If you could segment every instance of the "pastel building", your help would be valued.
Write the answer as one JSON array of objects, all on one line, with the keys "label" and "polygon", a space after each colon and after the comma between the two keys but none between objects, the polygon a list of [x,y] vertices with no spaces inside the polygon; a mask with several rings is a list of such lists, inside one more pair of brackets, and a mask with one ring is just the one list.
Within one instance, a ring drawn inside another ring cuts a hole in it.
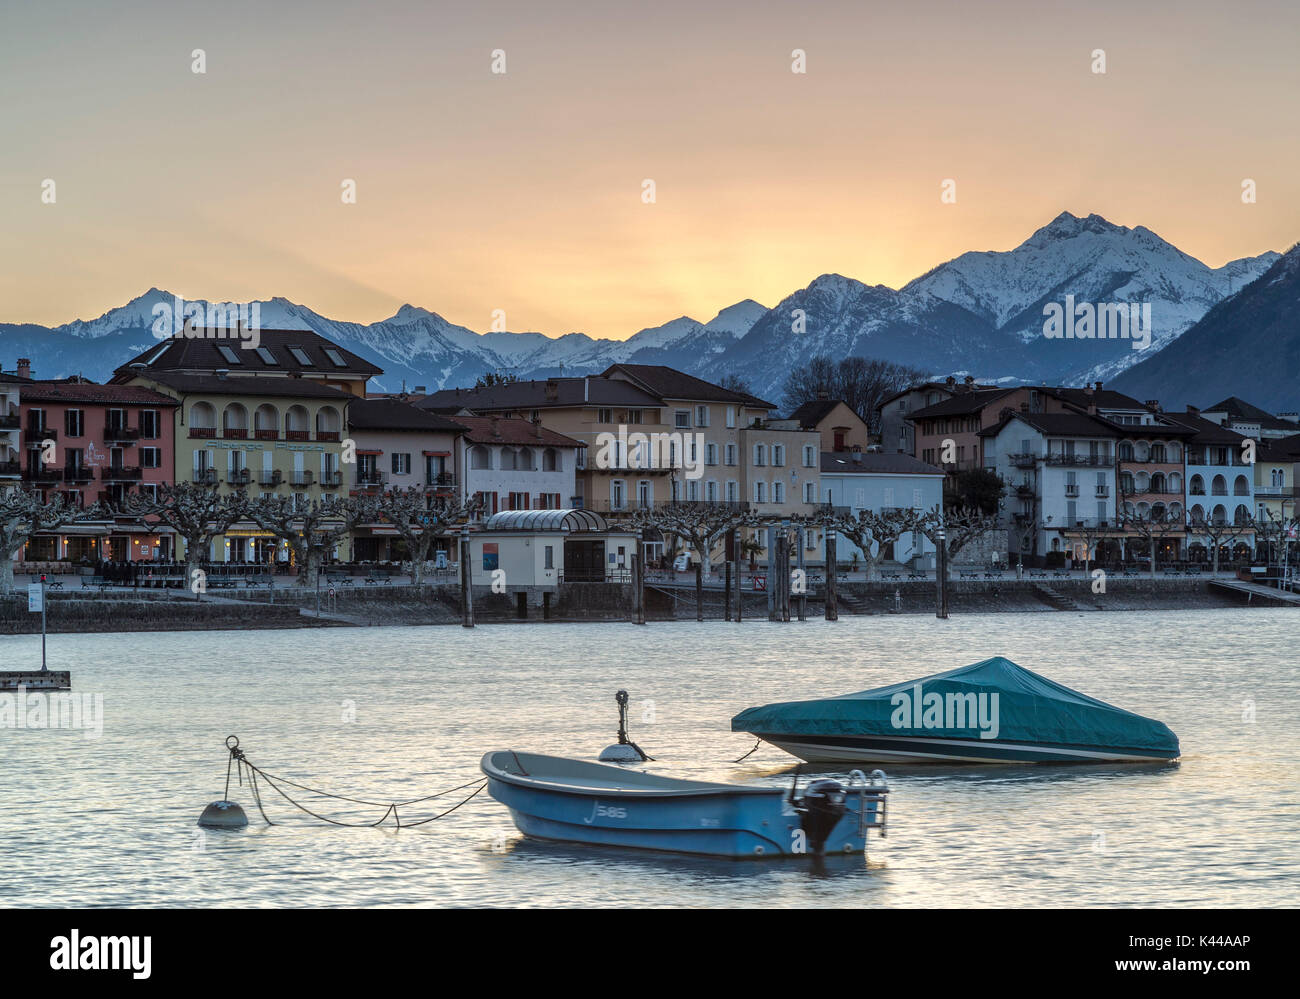
[{"label": "pastel building", "polygon": [[[897,453],[851,451],[847,452],[823,452],[820,456],[820,485],[822,501],[835,509],[855,516],[864,509],[880,513],[904,509],[925,513],[938,507],[942,503],[944,470],[907,455]],[[910,563],[919,568],[932,566],[934,546],[921,532],[907,534],[887,546],[884,557],[887,561]],[[847,539],[839,538],[835,555],[840,562],[851,561],[856,552],[860,558],[866,554]],[[815,531],[817,559],[824,561],[824,539],[821,531]]]}]

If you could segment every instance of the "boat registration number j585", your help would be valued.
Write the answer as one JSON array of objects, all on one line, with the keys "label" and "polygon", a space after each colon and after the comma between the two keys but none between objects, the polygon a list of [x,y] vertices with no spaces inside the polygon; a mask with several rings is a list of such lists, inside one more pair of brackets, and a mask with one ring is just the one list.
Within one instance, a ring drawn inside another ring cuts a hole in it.
[{"label": "boat registration number j585", "polygon": [[598,818],[613,819],[619,820],[628,818],[628,813],[626,808],[621,806],[609,806],[596,802],[593,806],[592,814],[583,820],[589,824]]}]

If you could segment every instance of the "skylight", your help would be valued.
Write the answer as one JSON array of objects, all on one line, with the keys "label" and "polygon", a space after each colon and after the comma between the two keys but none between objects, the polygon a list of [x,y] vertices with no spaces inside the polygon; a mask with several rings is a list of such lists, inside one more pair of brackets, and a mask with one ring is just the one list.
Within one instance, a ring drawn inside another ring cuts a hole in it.
[{"label": "skylight", "polygon": [[301,347],[294,346],[290,346],[289,350],[294,359],[304,366],[311,366],[313,362]]},{"label": "skylight", "polygon": [[220,343],[217,348],[221,355],[228,363],[237,365],[242,363],[240,359],[233,349],[228,346]]},{"label": "skylight", "polygon": [[338,350],[333,348],[325,348],[324,352],[330,361],[336,366],[342,368],[347,367],[347,363],[343,358]]},{"label": "skylight", "polygon": [[165,343],[144,362],[147,365],[151,365],[158,361],[164,352],[171,346],[173,341],[170,340]]},{"label": "skylight", "polygon": [[259,346],[256,351],[260,358],[266,363],[272,365],[277,364],[276,358],[267,346]]}]

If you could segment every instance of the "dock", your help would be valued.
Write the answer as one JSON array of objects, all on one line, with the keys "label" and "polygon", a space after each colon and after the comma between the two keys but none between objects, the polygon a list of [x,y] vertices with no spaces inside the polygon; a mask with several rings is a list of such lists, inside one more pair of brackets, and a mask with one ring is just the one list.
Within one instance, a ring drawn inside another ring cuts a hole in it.
[{"label": "dock", "polygon": [[1235,579],[1214,579],[1209,581],[1209,585],[1247,595],[1249,603],[1258,600],[1286,606],[1300,606],[1300,594],[1291,591]]},{"label": "dock", "polygon": [[26,671],[0,671],[0,691],[15,691],[23,687],[27,692],[71,690],[70,671],[62,670],[28,670]]}]

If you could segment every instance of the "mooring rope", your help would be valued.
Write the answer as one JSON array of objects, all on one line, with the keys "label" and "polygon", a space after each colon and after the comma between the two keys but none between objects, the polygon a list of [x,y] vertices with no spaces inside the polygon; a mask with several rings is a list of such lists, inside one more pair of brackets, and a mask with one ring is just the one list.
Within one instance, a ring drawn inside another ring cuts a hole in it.
[{"label": "mooring rope", "polygon": [[735,763],[739,763],[741,762],[757,751],[763,740],[757,738],[754,747],[740,758],[730,762]]},{"label": "mooring rope", "polygon": [[[267,772],[249,761],[239,746],[238,737],[232,736],[225,741],[230,753],[227,776],[227,799],[231,765],[235,765],[242,787],[243,781],[243,768],[248,767],[249,781],[258,810],[268,825],[275,825],[266,814],[261,798],[258,777],[295,807],[314,818],[333,825],[354,828],[376,827],[383,824],[391,814],[398,828],[422,825],[443,817],[461,807],[483,790],[487,783],[486,778],[480,778],[455,787],[421,797],[393,802],[374,801],[336,794],[307,786]],[[316,795],[337,800],[385,808],[383,815],[375,822],[352,823],[336,820],[315,812],[290,796],[279,784],[284,784]],[[397,807],[421,803],[470,787],[475,788],[468,796],[439,814],[418,821],[403,823]]]}]

